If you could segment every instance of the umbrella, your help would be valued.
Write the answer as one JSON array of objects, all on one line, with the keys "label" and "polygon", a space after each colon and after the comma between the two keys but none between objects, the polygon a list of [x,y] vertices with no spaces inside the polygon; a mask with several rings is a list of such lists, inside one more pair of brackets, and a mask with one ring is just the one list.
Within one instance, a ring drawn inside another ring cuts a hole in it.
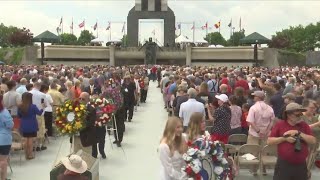
[{"label": "umbrella", "polygon": [[270,42],[271,40],[267,38],[256,32],[255,32],[251,34],[242,39],[240,39],[240,43],[245,44],[266,44]]},{"label": "umbrella", "polygon": [[60,38],[58,36],[51,32],[47,30],[47,31],[44,32],[35,37],[34,37],[32,41],[35,42],[41,42],[41,57],[42,63],[43,65],[44,57],[44,43],[56,43],[60,41]]}]

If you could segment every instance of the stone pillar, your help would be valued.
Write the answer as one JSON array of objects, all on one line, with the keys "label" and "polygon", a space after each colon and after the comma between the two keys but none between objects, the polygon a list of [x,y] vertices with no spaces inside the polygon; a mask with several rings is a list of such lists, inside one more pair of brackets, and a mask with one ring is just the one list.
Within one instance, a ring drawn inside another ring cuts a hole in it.
[{"label": "stone pillar", "polygon": [[192,64],[191,65],[192,61],[191,62],[192,58],[192,56],[191,58],[192,52],[192,47],[189,43],[186,47],[186,64],[187,66],[191,66]]},{"label": "stone pillar", "polygon": [[110,45],[109,48],[109,65],[111,66],[115,66],[115,46],[114,45]]}]

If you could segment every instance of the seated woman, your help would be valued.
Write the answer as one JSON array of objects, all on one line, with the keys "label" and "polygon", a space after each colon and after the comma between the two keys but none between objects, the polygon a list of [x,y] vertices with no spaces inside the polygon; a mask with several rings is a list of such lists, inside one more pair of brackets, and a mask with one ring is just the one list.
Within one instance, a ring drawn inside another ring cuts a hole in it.
[{"label": "seated woman", "polygon": [[161,142],[158,150],[159,152],[161,164],[160,177],[161,180],[186,180],[187,176],[185,172],[180,169],[185,165],[185,163],[182,157],[182,154],[186,152],[186,144],[182,136],[183,129],[182,122],[179,118],[175,117],[172,117],[167,121]]},{"label": "seated woman", "polygon": [[87,164],[80,156],[76,155],[72,155],[69,157],[67,157],[61,160],[62,164],[64,165],[66,169],[64,173],[59,175],[57,179],[58,180],[89,180],[89,178],[83,175],[80,174],[84,173],[87,169]]}]

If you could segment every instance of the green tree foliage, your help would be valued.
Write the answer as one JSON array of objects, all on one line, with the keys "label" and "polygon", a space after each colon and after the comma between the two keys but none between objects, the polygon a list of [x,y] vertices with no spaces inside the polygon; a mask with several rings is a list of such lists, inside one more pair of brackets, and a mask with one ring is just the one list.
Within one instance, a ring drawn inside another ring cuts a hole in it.
[{"label": "green tree foliage", "polygon": [[292,26],[279,32],[275,32],[277,33],[272,37],[272,41],[269,43],[269,47],[283,49],[295,52],[305,52],[314,50],[314,48],[319,47],[320,47],[320,22],[319,22],[315,24],[310,24],[306,26],[305,27],[301,25],[297,26]]},{"label": "green tree foliage", "polygon": [[240,44],[240,39],[244,38],[245,36],[245,30],[240,30],[242,31],[235,32],[232,34],[230,38],[227,42],[228,46],[239,46]]},{"label": "green tree foliage", "polygon": [[128,37],[126,33],[125,36],[124,34],[121,40],[122,44],[122,45],[127,46],[128,42]]},{"label": "green tree foliage", "polygon": [[58,44],[65,45],[77,45],[78,43],[77,38],[74,34],[64,33],[60,35],[60,43]]},{"label": "green tree foliage", "polygon": [[22,29],[18,29],[18,30],[14,32],[9,35],[8,39],[11,45],[15,47],[20,46],[24,46],[33,44],[32,43],[33,35],[30,31],[29,29],[24,28]]},{"label": "green tree foliage", "polygon": [[88,45],[91,41],[91,40],[95,39],[95,36],[87,30],[83,30],[80,35],[78,39],[78,44],[81,45]]},{"label": "green tree foliage", "polygon": [[226,46],[227,42],[223,36],[218,32],[211,32],[213,33],[208,33],[206,37],[204,38],[207,42],[208,41],[209,44],[217,45],[221,45]]},{"label": "green tree foliage", "polygon": [[13,45],[9,42],[9,38],[13,33],[18,31],[19,29],[17,27],[9,26],[10,27],[5,26],[2,22],[0,25],[0,47],[8,47]]}]

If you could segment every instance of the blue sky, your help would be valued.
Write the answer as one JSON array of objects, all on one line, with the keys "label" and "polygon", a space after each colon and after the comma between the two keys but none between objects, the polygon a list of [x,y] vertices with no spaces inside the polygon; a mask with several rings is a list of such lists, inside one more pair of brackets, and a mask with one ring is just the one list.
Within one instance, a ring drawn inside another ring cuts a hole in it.
[{"label": "blue sky", "polygon": [[[194,22],[199,29],[196,32],[196,40],[201,39],[205,36],[205,32],[200,29],[207,21],[211,28],[221,19],[221,32],[227,40],[230,35],[230,28],[227,26],[231,19],[236,30],[239,30],[239,19],[242,18],[242,26],[246,31],[247,35],[256,31],[270,38],[275,32],[293,25],[301,24],[305,25],[319,21],[319,17],[320,1],[279,1],[275,0],[253,1],[245,1],[239,0],[235,1],[223,0],[168,0],[168,4],[175,13],[177,23],[181,21]],[[86,28],[96,34],[91,27],[98,21],[99,35],[102,39],[109,39],[109,32],[105,30],[109,21],[118,23],[112,23],[111,34],[113,39],[121,38],[123,22],[127,19],[128,12],[134,5],[134,0],[119,0],[115,1],[111,0],[97,1],[77,1],[73,0],[65,1],[47,1],[33,0],[31,1],[2,1],[0,8],[0,21],[6,25],[12,25],[20,27],[28,27],[36,35],[46,30],[56,32],[55,28],[59,25],[60,19],[63,15],[64,32],[70,32],[72,17],[74,20],[74,34],[79,35],[81,30],[77,27],[85,18],[86,22]],[[162,41],[162,22],[153,23],[141,23],[140,35],[142,40],[154,35],[151,32],[156,28],[156,38]],[[192,38],[191,24],[182,24],[182,34]],[[213,29],[210,31],[217,31]]]}]

